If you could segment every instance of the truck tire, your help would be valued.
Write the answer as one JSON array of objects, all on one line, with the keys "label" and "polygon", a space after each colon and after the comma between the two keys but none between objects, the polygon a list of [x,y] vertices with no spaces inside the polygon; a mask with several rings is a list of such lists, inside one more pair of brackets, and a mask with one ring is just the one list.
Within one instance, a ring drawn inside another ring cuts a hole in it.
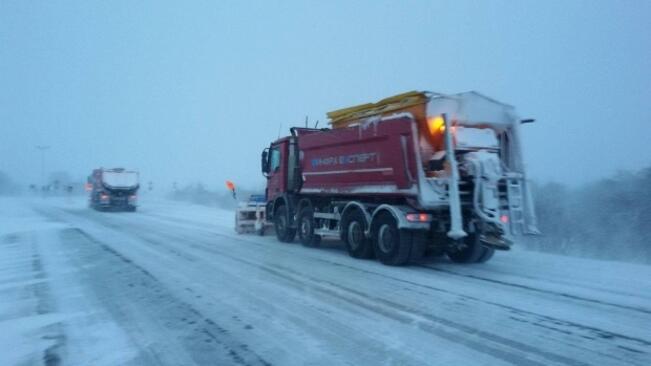
[{"label": "truck tire", "polygon": [[321,237],[314,234],[314,212],[313,207],[309,206],[301,209],[298,216],[298,233],[299,239],[302,244],[307,247],[315,247],[319,245],[321,241]]},{"label": "truck tire", "polygon": [[362,213],[357,209],[353,209],[350,213],[344,216],[341,223],[342,233],[342,239],[346,245],[347,250],[350,256],[355,258],[366,259],[372,258],[374,255],[373,243],[365,236],[366,226],[366,220]]},{"label": "truck tire", "polygon": [[429,242],[426,231],[414,230],[403,230],[403,235],[410,235],[411,244],[411,248],[409,260],[410,263],[420,261],[424,256],[429,244]]},{"label": "truck tire", "polygon": [[484,251],[480,257],[477,261],[477,263],[482,263],[486,262],[492,258],[495,252],[495,249],[483,246]]},{"label": "truck tire", "polygon": [[459,250],[447,252],[448,258],[454,262],[459,263],[476,263],[481,259],[485,252],[485,247],[480,243],[478,233],[472,233],[467,236],[463,239],[464,241],[465,247]]},{"label": "truck tire", "polygon": [[274,216],[274,225],[276,233],[277,238],[279,241],[288,243],[293,241],[296,233],[296,229],[288,227],[288,219],[287,210],[285,205],[280,205],[276,210]]},{"label": "truck tire", "polygon": [[399,230],[395,219],[389,212],[381,212],[374,220],[372,225],[373,241],[373,245],[375,253],[380,262],[386,265],[397,266],[403,265],[409,262],[412,246],[413,233],[403,230]]}]

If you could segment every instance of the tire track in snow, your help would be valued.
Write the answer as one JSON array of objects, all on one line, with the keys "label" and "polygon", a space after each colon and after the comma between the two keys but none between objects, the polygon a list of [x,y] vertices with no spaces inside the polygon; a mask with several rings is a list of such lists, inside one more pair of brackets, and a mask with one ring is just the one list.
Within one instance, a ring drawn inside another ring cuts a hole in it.
[{"label": "tire track in snow", "polygon": [[[153,231],[146,231],[138,230],[135,226],[129,227],[126,225],[117,225],[114,223],[106,223],[102,222],[101,225],[119,232],[131,235],[145,243],[151,244],[148,247],[155,250],[160,253],[164,250],[168,254],[172,254],[172,257],[178,257],[179,251],[173,246],[169,244],[169,236],[163,236]],[[300,324],[301,329],[309,329],[316,334],[325,335],[328,339],[329,344],[334,341],[338,342],[347,347],[349,352],[355,352],[356,348],[355,343],[351,343],[351,337],[341,337],[347,332],[343,331],[333,332],[332,327],[324,328],[316,324],[312,324],[309,320],[303,318],[298,314],[292,313],[288,320]],[[364,343],[365,348],[370,351],[368,355],[372,355],[376,361],[378,356],[387,350],[385,350],[386,345],[381,342],[376,342],[370,338],[368,343]],[[398,364],[419,364],[419,362],[408,354],[402,354],[400,355],[392,355],[388,357]],[[195,263],[190,265],[197,268],[195,262],[199,259],[208,260],[203,251],[198,252],[193,253],[202,253],[197,256],[189,253],[184,256],[183,259],[193,258]],[[85,236],[105,245],[101,240],[94,237],[85,231],[81,231]],[[125,259],[122,260],[132,261],[130,259],[111,248],[110,249]],[[387,361],[383,359],[379,364],[385,364]],[[362,356],[363,360],[370,356]],[[166,257],[170,257],[162,254],[161,258]],[[374,361],[369,364],[376,364],[378,362]],[[387,357],[380,356],[380,360]],[[158,240],[151,239],[156,236]],[[344,362],[353,365],[354,363]],[[189,240],[186,238],[181,241]],[[366,364],[365,361],[360,364]]]},{"label": "tire track in snow", "polygon": [[154,301],[164,305],[167,315],[160,315],[165,317],[165,327],[176,331],[190,328],[190,338],[204,338],[188,342],[198,344],[190,347],[190,351],[201,351],[199,352],[191,352],[191,358],[199,357],[195,360],[199,365],[211,361],[210,354],[214,356],[212,363],[224,355],[215,355],[214,349],[209,343],[215,343],[221,347],[230,358],[229,363],[248,366],[257,365],[270,366],[271,364],[244,345],[231,341],[228,337],[228,331],[190,305],[176,298],[166,290],[163,284],[150,272],[116,250],[79,228],[67,229],[67,235],[77,235],[85,241],[94,245],[137,273],[142,279],[129,277],[130,284],[120,284],[124,287],[134,288],[135,284],[140,282],[139,295],[145,294],[150,298],[157,298]]},{"label": "tire track in snow", "polygon": [[[30,242],[32,253],[32,270],[35,274],[35,278],[42,281],[31,286],[37,299],[36,306],[36,313],[41,315],[55,312],[55,305],[54,300],[51,295],[50,287],[46,281],[47,275],[45,272],[38,247],[38,240],[35,234],[32,232]],[[66,336],[61,322],[58,322],[45,327],[46,333],[42,338],[53,342],[52,344],[44,350],[43,357],[44,366],[59,366],[61,363],[61,357],[60,353],[65,349],[66,343]]]},{"label": "tire track in snow", "polygon": [[[19,364],[36,364],[38,359],[44,366],[57,366],[61,364],[61,355],[65,351],[67,338],[63,326],[50,285],[48,274],[44,267],[43,256],[40,252],[38,235],[32,231],[17,232],[0,237],[0,256],[3,260],[0,264],[0,272],[12,274],[3,278],[6,287],[0,289],[0,293],[8,303],[0,304],[8,313],[0,313],[0,322],[8,321],[13,322],[21,320],[28,324],[39,319],[52,319],[39,324],[34,330],[23,333],[21,327],[10,326],[8,330],[2,328],[3,333],[8,331],[9,337],[19,339],[23,338],[30,341],[29,351],[21,350],[23,359]],[[11,353],[13,344],[9,344],[0,344],[0,350],[5,353]],[[8,304],[12,304],[10,308],[3,307]],[[24,325],[27,329],[30,325]],[[7,348],[2,349],[3,345]]]},{"label": "tire track in snow", "polygon": [[[125,265],[135,269],[150,285],[144,287],[144,291],[152,291],[152,287],[158,288],[156,297],[167,297],[167,303],[172,303],[176,311],[187,315],[181,319],[168,319],[168,324],[174,323],[181,328],[194,327],[193,332],[202,334],[213,342],[225,349],[226,353],[230,359],[229,363],[247,366],[261,365],[266,366],[272,365],[250,349],[245,345],[232,343],[226,336],[227,331],[205,316],[189,304],[183,302],[166,292],[163,285],[148,271],[109,246],[79,228],[63,229],[64,235],[74,233],[97,247]],[[197,352],[193,356],[200,357],[198,364],[212,363],[221,357],[217,356],[213,359],[205,359],[206,355],[214,353],[212,346],[205,346],[202,352]],[[53,351],[58,347],[46,350],[44,360],[47,366],[55,366],[59,365],[59,359]],[[34,208],[38,213],[55,221],[65,221],[53,212],[40,208]],[[155,360],[160,358],[151,347],[147,347],[151,357]],[[202,328],[197,329],[194,324],[198,324]],[[179,255],[180,251],[174,254]]]},{"label": "tire track in snow", "polygon": [[545,289],[537,288],[521,284],[479,276],[471,274],[466,274],[446,269],[425,265],[419,265],[419,267],[455,276],[463,277],[492,283],[541,293],[553,295],[565,298],[604,305],[647,314],[651,314],[651,310],[644,308],[612,303],[595,299],[588,298],[563,292],[559,292]]},{"label": "tire track in snow", "polygon": [[[568,299],[618,308],[624,310],[638,312],[644,314],[651,314],[651,309],[615,303],[586,297],[563,292],[538,288],[507,281],[493,279],[486,277],[469,274],[465,274],[450,270],[421,264],[411,266],[416,268],[420,267],[424,269],[445,273],[454,276],[464,277],[475,280],[488,282],[499,285],[517,288],[559,297],[561,298]],[[195,226],[209,233],[237,240],[241,240],[258,245],[266,245],[266,243],[261,243],[249,238],[243,240],[242,235],[230,235],[213,231],[209,226],[189,220],[180,218],[175,220],[169,216],[147,213],[147,216],[152,216],[168,222],[173,222],[175,223],[182,222],[186,224]],[[311,257],[311,259],[337,265],[342,265],[340,263],[326,260],[319,258]],[[358,270],[355,267],[343,265],[349,268]]]},{"label": "tire track in snow", "polygon": [[[172,239],[183,242],[196,249],[219,255],[255,268],[263,270],[297,286],[306,287],[354,305],[404,324],[414,324],[414,318],[422,318],[416,322],[417,327],[426,332],[436,336],[446,338],[467,346],[477,351],[516,365],[543,366],[549,362],[531,360],[527,355],[532,354],[548,361],[575,366],[586,366],[590,364],[560,355],[544,351],[520,342],[502,337],[494,333],[479,330],[441,317],[437,317],[397,303],[367,295],[361,292],[330,282],[304,275],[296,279],[297,273],[290,269],[275,265],[271,266],[249,261],[226,252],[202,245],[197,245],[195,241],[189,241],[184,237],[170,234],[154,233],[162,239]],[[323,286],[324,283],[355,296],[348,296]],[[144,239],[142,233],[130,231],[132,235]],[[158,246],[170,247],[165,241],[159,241]],[[313,284],[301,281],[307,277]],[[477,336],[481,337],[482,341],[473,340]],[[441,326],[453,329],[445,331]]]},{"label": "tire track in snow", "polygon": [[[574,328],[586,330],[591,332],[599,338],[608,339],[613,339],[618,338],[637,343],[638,345],[646,347],[651,346],[651,341],[642,338],[632,337],[622,334],[612,332],[586,325],[552,317],[507,305],[485,300],[477,297],[424,284],[399,278],[394,276],[341,263],[321,258],[310,256],[309,259],[333,265],[399,282],[434,291],[458,296],[465,299],[472,300],[495,306],[518,313],[537,317],[556,325],[563,324]],[[205,225],[183,219],[179,220],[190,223],[202,229],[206,235],[223,237],[242,242],[250,243],[268,250],[270,249],[268,243],[261,242],[252,238],[235,234],[231,235],[216,232],[206,229]],[[119,225],[115,225],[109,226],[117,230],[123,229],[123,225],[130,225],[136,230],[131,232],[135,235],[139,235],[139,229],[136,225],[131,222],[126,222]],[[617,304],[609,303],[591,299],[586,299],[587,302],[599,302],[600,304],[614,307],[629,311],[628,307]],[[280,246],[273,247],[273,250],[280,250],[285,252],[294,254],[294,252],[283,249],[281,244]],[[552,291],[548,291],[549,293],[560,297],[564,297],[562,293]],[[176,236],[177,240],[187,241],[187,237]],[[436,268],[430,267],[422,270],[429,271]],[[545,290],[535,292],[547,293]],[[104,222],[99,222],[103,225],[108,225]],[[164,219],[168,222],[172,222],[172,220]],[[80,214],[76,212],[70,212],[78,215]],[[195,232],[196,236],[201,233]],[[504,284],[511,284],[505,281]],[[641,352],[636,349],[635,352]]]},{"label": "tire track in snow", "polygon": [[[504,305],[485,301],[481,299],[450,291],[414,282],[409,281],[379,273],[362,269],[355,267],[318,258],[310,257],[311,260],[316,260],[339,266],[343,266],[356,271],[360,271],[393,280],[440,292],[444,292],[492,305],[498,306],[513,311],[542,318],[553,324],[567,325],[594,332],[604,339],[617,338],[626,339],[637,343],[644,346],[651,345],[648,341],[619,334],[616,334],[596,328],[570,322],[534,313]],[[217,233],[205,229],[203,225],[192,225],[202,227],[202,230],[207,234],[203,234],[208,240],[202,240],[203,245],[197,246],[196,241],[188,240],[188,236],[181,236],[169,234],[154,233],[158,236],[164,238],[170,238],[182,242],[189,243],[193,248],[205,251],[208,251],[221,256],[225,256],[242,262],[241,258],[232,256],[228,253],[217,251],[213,248],[211,241],[215,235],[264,247],[269,250],[269,243],[261,243],[257,241],[237,235],[230,235]],[[141,229],[132,223],[128,222],[125,224],[131,226],[131,234],[136,236],[140,233]],[[562,361],[556,360],[558,362],[575,365],[584,365],[581,361],[569,359]],[[108,225],[110,227],[119,231],[123,231],[125,223],[118,225]],[[643,352],[633,348],[628,348],[624,346],[619,346],[619,348],[633,352]],[[465,330],[472,334],[478,334],[478,329],[470,328]],[[261,265],[253,262],[246,263],[257,268],[261,268]],[[486,333],[486,338],[496,339],[494,334]],[[264,270],[279,270],[279,268],[274,269],[267,266]],[[339,288],[343,291],[356,291],[349,288],[345,289]],[[282,247],[274,247],[273,250],[282,250]],[[559,355],[551,354],[547,356],[553,358]],[[103,225],[108,226],[106,222],[98,222]],[[532,323],[532,324],[544,327],[548,326]],[[358,296],[367,296],[361,292]],[[178,254],[178,250],[173,249],[174,252]],[[467,327],[462,324],[457,324],[463,327]],[[506,338],[507,343],[512,341]],[[304,282],[299,283],[304,287]],[[437,326],[436,331],[441,331]],[[331,286],[339,286],[331,283]],[[525,345],[525,349],[531,346]],[[200,233],[194,232],[195,236]],[[558,331],[562,330],[550,328]],[[285,269],[290,271],[292,269]]]},{"label": "tire track in snow", "polygon": [[[377,272],[365,270],[360,268],[318,258],[311,257],[310,259],[328,263],[332,265],[344,267],[349,269],[383,277],[383,278],[427,289],[458,296],[464,299],[471,300],[499,307],[514,313],[534,318],[536,320],[524,320],[521,318],[512,318],[514,321],[525,322],[535,326],[567,334],[568,332],[562,328],[567,327],[589,332],[592,336],[584,335],[580,336],[591,340],[596,338],[606,340],[620,339],[628,342],[632,342],[639,347],[647,347],[651,346],[651,341],[635,337],[628,336],[620,333],[616,333],[583,324],[560,319],[518,308],[494,302],[484,300],[480,298],[419,283],[402,279]],[[226,235],[210,232],[210,234],[258,245],[269,249],[268,243],[262,243],[237,235]],[[638,349],[625,346],[617,345],[618,348],[633,353],[647,353]],[[183,237],[172,235],[166,235],[181,241],[187,241],[187,237]],[[209,242],[204,242],[207,248],[212,248]],[[219,254],[228,256],[227,253],[220,252]],[[274,250],[281,248],[276,247]]]}]

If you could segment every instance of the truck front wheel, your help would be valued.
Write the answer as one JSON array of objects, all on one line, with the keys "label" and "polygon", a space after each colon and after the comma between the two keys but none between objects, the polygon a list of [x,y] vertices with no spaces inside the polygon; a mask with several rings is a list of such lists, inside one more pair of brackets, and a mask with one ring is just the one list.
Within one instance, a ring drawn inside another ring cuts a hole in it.
[{"label": "truck front wheel", "polygon": [[366,221],[363,215],[360,211],[355,209],[343,218],[341,227],[343,228],[342,238],[346,245],[348,252],[351,257],[365,259],[372,258],[374,254],[373,246],[371,242],[365,235],[366,225]]},{"label": "truck front wheel", "polygon": [[286,242],[288,243],[293,241],[296,233],[296,229],[290,228],[288,225],[288,218],[286,206],[282,205],[275,211],[274,218],[274,223],[277,239],[282,242]]},{"label": "truck front wheel", "polygon": [[374,251],[378,258],[383,264],[395,266],[404,265],[409,261],[412,244],[411,236],[405,232],[401,232],[397,226],[396,220],[389,212],[381,212],[374,220],[372,226]]}]

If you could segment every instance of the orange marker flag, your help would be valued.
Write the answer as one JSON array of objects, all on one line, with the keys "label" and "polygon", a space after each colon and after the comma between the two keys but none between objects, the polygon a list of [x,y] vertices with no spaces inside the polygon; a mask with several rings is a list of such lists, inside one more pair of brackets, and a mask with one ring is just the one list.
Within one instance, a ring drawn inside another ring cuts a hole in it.
[{"label": "orange marker flag", "polygon": [[228,190],[233,191],[235,190],[235,185],[232,181],[228,180],[226,180],[226,186]]},{"label": "orange marker flag", "polygon": [[232,181],[228,180],[225,181],[227,189],[231,191],[233,195],[233,198],[236,199],[235,186],[235,185]]}]

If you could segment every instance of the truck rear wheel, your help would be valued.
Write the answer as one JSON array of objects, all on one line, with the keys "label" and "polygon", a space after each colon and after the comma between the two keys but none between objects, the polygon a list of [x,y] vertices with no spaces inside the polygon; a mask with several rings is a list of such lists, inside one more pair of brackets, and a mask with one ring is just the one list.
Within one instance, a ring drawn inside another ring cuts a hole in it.
[{"label": "truck rear wheel", "polygon": [[492,258],[495,252],[495,249],[487,247],[483,247],[484,251],[482,255],[477,261],[478,263],[482,263],[486,262]]},{"label": "truck rear wheel", "polygon": [[363,213],[356,209],[354,209],[342,219],[341,227],[343,228],[342,237],[350,256],[355,258],[368,259],[373,257],[374,253],[373,246],[370,240],[365,236],[366,226],[366,221],[363,215]]},{"label": "truck rear wheel", "polygon": [[392,215],[387,212],[381,212],[374,220],[372,225],[373,239],[373,247],[378,258],[383,264],[395,266],[404,265],[409,261],[412,244],[412,233],[402,232],[397,226],[396,221]]},{"label": "truck rear wheel", "polygon": [[286,242],[288,243],[293,241],[296,233],[296,229],[290,228],[288,225],[288,218],[286,206],[282,205],[276,209],[274,216],[274,223],[277,239],[282,242]]},{"label": "truck rear wheel", "polygon": [[312,207],[305,207],[301,209],[298,218],[298,233],[299,239],[304,246],[310,247],[314,247],[319,245],[321,240],[320,236],[314,234],[314,211]]},{"label": "truck rear wheel", "polygon": [[479,233],[471,233],[463,239],[464,248],[457,250],[448,252],[447,255],[453,262],[462,263],[472,263],[479,262],[482,257],[485,253],[485,249],[489,249],[483,246],[479,240]]}]

